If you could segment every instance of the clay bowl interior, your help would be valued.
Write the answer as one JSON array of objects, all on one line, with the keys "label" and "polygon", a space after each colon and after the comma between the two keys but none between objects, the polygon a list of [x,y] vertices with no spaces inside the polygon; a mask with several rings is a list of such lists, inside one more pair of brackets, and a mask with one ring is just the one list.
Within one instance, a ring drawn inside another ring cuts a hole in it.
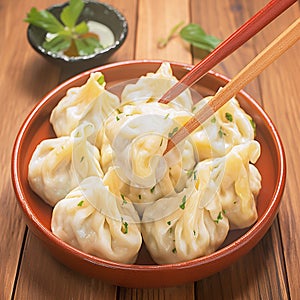
[{"label": "clay bowl interior", "polygon": [[[262,151],[261,156],[256,165],[262,175],[262,188],[257,201],[258,220],[252,227],[245,230],[239,230],[231,231],[224,243],[216,252],[210,255],[182,263],[167,265],[156,265],[150,258],[145,247],[141,250],[136,264],[130,265],[111,262],[84,253],[66,244],[54,236],[50,229],[51,214],[52,208],[46,204],[30,189],[27,179],[27,170],[30,159],[36,146],[43,140],[55,136],[49,121],[50,113],[69,88],[83,85],[92,71],[101,71],[105,76],[107,88],[113,90],[122,82],[137,78],[149,72],[155,72],[159,67],[162,61],[129,61],[104,66],[79,74],[57,87],[42,99],[32,111],[23,124],[18,135],[14,146],[12,162],[12,179],[17,199],[25,215],[28,226],[44,243],[55,258],[72,269],[82,273],[117,285],[129,287],[156,287],[176,285],[201,279],[217,272],[225,268],[252,249],[264,235],[271,225],[278,210],[285,183],[286,170],[284,152],[279,136],[272,122],[256,102],[244,92],[240,92],[237,97],[243,109],[252,116],[257,125],[257,134],[256,139],[260,142]],[[227,79],[221,75],[210,72],[193,87],[204,96],[214,94],[220,86],[226,84]],[[193,66],[176,63],[172,63],[173,74],[180,79]]]},{"label": "clay bowl interior", "polygon": [[[110,28],[114,35],[115,39],[115,43],[99,52],[91,55],[74,57],[60,56],[55,53],[45,50],[42,46],[46,33],[44,30],[33,25],[29,25],[27,31],[27,39],[35,51],[52,63],[54,63],[63,67],[74,68],[81,70],[94,67],[104,63],[109,57],[119,49],[126,39],[128,31],[128,25],[126,19],[120,12],[110,5],[104,3],[92,1],[86,1],[85,6],[77,22],[93,20],[99,22]],[[47,10],[54,14],[58,19],[62,10],[68,3],[68,2],[62,4],[51,6]]]}]

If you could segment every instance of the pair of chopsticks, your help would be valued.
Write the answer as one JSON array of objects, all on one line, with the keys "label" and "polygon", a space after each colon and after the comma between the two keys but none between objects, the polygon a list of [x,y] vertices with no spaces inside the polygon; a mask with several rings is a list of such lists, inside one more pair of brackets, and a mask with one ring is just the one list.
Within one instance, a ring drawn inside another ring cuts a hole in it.
[{"label": "pair of chopsticks", "polygon": [[[185,138],[211,116],[215,112],[251,81],[255,78],[268,66],[294,44],[298,41],[300,34],[300,18],[299,18],[290,26],[268,46],[253,60],[243,69],[222,89],[192,118],[169,139],[165,154],[170,151],[173,147]],[[217,47],[214,51],[198,64],[175,85],[163,95],[159,102],[163,103],[167,103],[174,99],[184,90],[196,82],[214,66],[243,44],[295,2],[297,0],[272,0],[266,6],[250,19],[228,38]]]}]

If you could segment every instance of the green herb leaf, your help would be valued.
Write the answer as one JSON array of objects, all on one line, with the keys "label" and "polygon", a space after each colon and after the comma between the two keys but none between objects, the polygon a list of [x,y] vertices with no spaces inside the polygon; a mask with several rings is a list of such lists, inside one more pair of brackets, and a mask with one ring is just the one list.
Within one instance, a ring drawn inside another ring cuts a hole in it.
[{"label": "green herb leaf", "polygon": [[68,5],[63,9],[61,14],[60,17],[63,23],[70,29],[74,27],[77,21],[77,20],[81,13],[84,7],[84,2],[81,0],[70,0]]},{"label": "green herb leaf", "polygon": [[98,78],[97,82],[101,85],[103,85],[105,82],[105,78],[103,74]]},{"label": "green herb leaf", "polygon": [[256,134],[256,124],[253,119],[250,119],[250,122],[252,127],[254,131],[254,134]]},{"label": "green herb leaf", "polygon": [[178,23],[172,28],[171,29],[167,37],[165,38],[163,38],[159,39],[158,44],[157,43],[158,48],[162,48],[166,47],[166,46],[168,43],[175,35],[179,29],[179,28],[183,26],[184,22],[185,21],[182,21]]},{"label": "green herb leaf", "polygon": [[218,215],[216,220],[213,221],[218,224],[220,220],[221,221],[223,218],[221,210]]},{"label": "green herb leaf", "polygon": [[175,127],[168,135],[169,139],[170,138],[178,131],[178,127]]},{"label": "green herb leaf", "polygon": [[74,32],[77,34],[81,35],[87,33],[89,31],[88,24],[87,26],[86,22],[82,22],[80,23],[74,27]]},{"label": "green herb leaf", "polygon": [[63,24],[59,22],[55,16],[51,13],[49,11],[45,10],[38,11],[34,6],[27,15],[27,18],[24,19],[24,21],[41,28],[50,33],[57,33],[64,30],[64,28]]},{"label": "green herb leaf", "polygon": [[228,121],[232,122],[233,121],[233,117],[232,114],[231,114],[228,112],[225,113],[225,117]]},{"label": "green herb leaf", "polygon": [[167,221],[167,225],[171,226],[169,225],[171,225],[171,221]]},{"label": "green herb leaf", "polygon": [[57,36],[50,40],[49,41],[45,41],[42,46],[43,46],[44,49],[48,51],[57,52],[61,51],[70,47],[71,43],[71,39],[65,36],[59,35],[57,35]]},{"label": "green herb leaf", "polygon": [[141,200],[142,197],[139,193],[138,198]]},{"label": "green herb leaf", "polygon": [[180,34],[181,38],[185,40],[194,46],[207,51],[209,52],[216,48],[220,42],[221,41],[217,38],[213,36],[209,35],[207,35],[201,27],[197,24],[191,23],[181,29]]},{"label": "green herb leaf", "polygon": [[150,190],[151,193],[153,193],[155,188],[155,186],[153,186]]},{"label": "green herb leaf", "polygon": [[122,217],[121,222],[122,220],[122,225],[121,230],[123,234],[127,234],[128,232],[128,224],[126,221],[124,222]]},{"label": "green herb leaf", "polygon": [[87,38],[82,38],[74,39],[75,44],[78,51],[79,55],[83,56],[92,54],[94,53],[96,48],[103,48],[100,44],[98,40],[94,38],[89,37]]},{"label": "green herb leaf", "polygon": [[179,207],[183,210],[185,209],[186,201],[186,196],[185,194],[182,200],[182,202]]},{"label": "green herb leaf", "polygon": [[211,119],[211,123],[216,123],[216,117],[215,116]]},{"label": "green herb leaf", "polygon": [[177,251],[176,248],[173,248],[172,251],[174,254],[178,252]]},{"label": "green herb leaf", "polygon": [[82,200],[76,205],[80,207],[83,205],[84,201],[85,200]]}]

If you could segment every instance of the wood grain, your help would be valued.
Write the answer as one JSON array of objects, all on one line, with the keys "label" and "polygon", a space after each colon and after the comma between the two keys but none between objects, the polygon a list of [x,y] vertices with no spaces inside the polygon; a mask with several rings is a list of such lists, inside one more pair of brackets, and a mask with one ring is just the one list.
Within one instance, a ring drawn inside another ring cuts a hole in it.
[{"label": "wood grain", "polygon": [[[1,66],[0,79],[1,104],[0,115],[1,122],[0,131],[1,170],[0,193],[1,204],[0,217],[0,277],[2,281],[0,288],[0,299],[176,299],[300,299],[300,293],[298,252],[300,248],[300,239],[296,231],[300,224],[300,204],[298,197],[300,182],[300,174],[299,163],[300,151],[297,145],[300,135],[299,104],[300,86],[298,82],[300,77],[299,42],[268,68],[254,81],[245,88],[264,108],[271,117],[279,131],[285,147],[288,169],[286,189],[278,217],[269,231],[259,244],[243,258],[225,270],[206,279],[185,285],[161,289],[129,289],[113,286],[98,280],[87,278],[70,270],[54,260],[31,232],[26,229],[21,211],[17,204],[12,188],[10,176],[10,160],[14,140],[23,120],[38,100],[60,82],[73,74],[75,70],[63,70],[48,63],[32,50],[26,39],[26,24],[22,21],[26,13],[33,5],[41,9],[60,2],[56,0],[0,1],[0,21],[3,39],[0,43]],[[268,2],[267,0],[248,1],[244,0],[212,0],[208,1],[188,0],[179,1],[157,0],[106,0],[124,14],[129,24],[129,32],[125,43],[109,62],[133,59],[162,59],[190,63],[199,61],[199,50],[192,49],[177,37],[171,40],[165,49],[157,49],[156,44],[160,37],[165,37],[173,26],[181,21],[198,23],[210,34],[224,39]],[[231,78],[285,28],[299,16],[299,5],[295,5],[287,11],[214,69]]]}]

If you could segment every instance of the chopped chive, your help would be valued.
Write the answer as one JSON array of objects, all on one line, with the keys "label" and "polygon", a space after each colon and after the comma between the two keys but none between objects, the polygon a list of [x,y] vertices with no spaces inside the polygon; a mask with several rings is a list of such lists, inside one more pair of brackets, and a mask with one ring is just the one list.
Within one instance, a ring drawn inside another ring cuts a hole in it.
[{"label": "chopped chive", "polygon": [[171,221],[167,221],[167,224],[170,225],[171,225]]},{"label": "chopped chive", "polygon": [[82,156],[80,160],[80,163],[84,160],[84,156]]},{"label": "chopped chive", "polygon": [[155,188],[155,186],[153,186],[150,190],[151,193],[153,193]]},{"label": "chopped chive", "polygon": [[122,113],[118,107],[116,110],[118,114],[121,114]]},{"label": "chopped chive", "polygon": [[185,209],[186,201],[186,196],[185,194],[182,200],[182,202],[179,207],[183,210]]},{"label": "chopped chive", "polygon": [[82,200],[76,205],[80,207],[83,205],[84,201],[85,200]]},{"label": "chopped chive", "polygon": [[138,196],[138,198],[141,200],[142,197],[140,193]]},{"label": "chopped chive", "polygon": [[216,123],[216,117],[215,116],[211,119],[211,123]]},{"label": "chopped chive", "polygon": [[231,114],[228,112],[225,113],[225,117],[228,121],[232,122],[233,121],[233,117],[232,114]]},{"label": "chopped chive", "polygon": [[123,201],[122,205],[125,204],[127,204],[127,202],[124,195],[122,194],[121,193],[121,197]]},{"label": "chopped chive", "polygon": [[178,131],[178,127],[175,127],[168,135],[169,139],[170,138]]},{"label": "chopped chive", "polygon": [[119,121],[121,119],[117,116],[116,115],[116,120]]},{"label": "chopped chive", "polygon": [[123,222],[123,218],[121,218],[122,225],[121,230],[123,234],[127,234],[128,232],[128,224],[125,220],[125,222]]},{"label": "chopped chive", "polygon": [[170,114],[169,113],[163,118],[166,119],[168,118]]},{"label": "chopped chive", "polygon": [[103,85],[105,82],[105,78],[103,74],[98,78],[97,82],[101,85]]},{"label": "chopped chive", "polygon": [[221,210],[218,215],[216,220],[213,221],[218,224],[220,220],[224,219],[223,218]]},{"label": "chopped chive", "polygon": [[172,251],[174,254],[178,252],[177,251],[176,248],[173,248]]}]

